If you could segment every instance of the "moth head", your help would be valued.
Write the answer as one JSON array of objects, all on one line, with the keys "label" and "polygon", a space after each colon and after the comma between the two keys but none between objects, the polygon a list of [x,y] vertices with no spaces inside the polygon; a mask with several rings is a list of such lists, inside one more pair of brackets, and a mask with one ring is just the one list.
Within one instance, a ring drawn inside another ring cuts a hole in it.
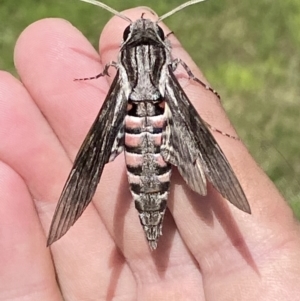
[{"label": "moth head", "polygon": [[164,42],[165,37],[164,33],[162,29],[157,23],[147,19],[140,18],[125,28],[123,35],[123,45],[129,46],[147,45],[145,44],[156,45],[160,45]]}]

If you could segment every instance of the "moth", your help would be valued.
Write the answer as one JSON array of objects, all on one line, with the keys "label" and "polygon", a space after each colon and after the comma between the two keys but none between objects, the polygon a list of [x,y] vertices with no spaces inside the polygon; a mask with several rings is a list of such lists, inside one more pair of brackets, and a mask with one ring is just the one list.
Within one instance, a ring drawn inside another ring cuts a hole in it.
[{"label": "moth", "polygon": [[63,236],[77,220],[91,201],[101,177],[105,164],[113,160],[124,150],[130,188],[146,238],[152,250],[157,248],[158,239],[162,234],[162,226],[170,187],[171,167],[176,166],[184,180],[191,189],[201,195],[207,195],[207,180],[211,183],[223,197],[244,212],[251,213],[250,207],[242,188],[229,163],[210,131],[207,124],[198,114],[180,85],[174,73],[178,65],[182,65],[191,79],[197,82],[218,96],[217,92],[195,77],[183,61],[172,58],[170,42],[158,23],[167,17],[187,6],[204,0],[188,1],[161,17],[155,22],[142,17],[135,22],[102,3],[92,0],[81,0],[101,7],[128,21],[130,25],[125,29],[117,61],[106,65],[103,72],[96,76],[82,80],[92,79],[107,75],[109,67],[115,67],[117,72],[103,105],[87,135],[77,155],[55,211],[51,225],[47,243],[49,245]]}]

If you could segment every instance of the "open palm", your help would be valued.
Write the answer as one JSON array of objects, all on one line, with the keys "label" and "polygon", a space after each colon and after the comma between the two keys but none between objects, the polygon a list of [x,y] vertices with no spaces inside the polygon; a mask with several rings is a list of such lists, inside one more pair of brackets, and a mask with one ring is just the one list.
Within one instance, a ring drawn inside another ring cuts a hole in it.
[{"label": "open palm", "polygon": [[[299,279],[300,275],[300,244],[299,227],[287,205],[270,181],[256,165],[241,142],[216,134],[217,139],[233,167],[245,191],[252,209],[252,216],[242,212],[226,202],[209,184],[207,197],[202,197],[192,192],[184,183],[178,173],[174,171],[167,215],[164,222],[163,235],[155,252],[150,251],[131,198],[126,177],[124,159],[122,155],[106,166],[93,201],[73,228],[50,248],[46,248],[47,235],[56,204],[77,152],[106,95],[109,85],[106,79],[74,83],[73,79],[94,75],[102,71],[103,66],[99,61],[99,56],[81,33],[68,22],[57,19],[45,19],[31,25],[21,35],[15,48],[15,62],[21,81],[4,72],[0,73],[0,250],[0,300],[129,300],[295,300],[300,299]],[[229,133],[233,131],[214,95],[193,83],[182,78],[181,83],[203,118],[215,127]],[[100,53],[103,64],[116,59],[122,35],[126,22],[115,17],[107,25],[101,36]],[[173,57],[181,57],[199,78],[204,78],[174,37],[170,37],[174,48]],[[132,20],[139,18],[146,9],[136,9],[125,12]],[[151,13],[146,12],[145,18],[155,18]],[[179,78],[186,77],[183,71]]]}]

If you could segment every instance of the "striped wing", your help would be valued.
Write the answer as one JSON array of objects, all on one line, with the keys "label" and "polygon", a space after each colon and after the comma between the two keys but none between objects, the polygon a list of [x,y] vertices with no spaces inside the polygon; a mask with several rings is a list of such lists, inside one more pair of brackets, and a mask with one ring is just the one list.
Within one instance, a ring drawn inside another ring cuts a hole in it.
[{"label": "striped wing", "polygon": [[169,73],[168,82],[166,86],[165,98],[169,112],[168,117],[170,121],[167,125],[165,132],[166,137],[163,143],[163,151],[165,160],[178,167],[179,171],[184,179],[193,190],[201,194],[206,194],[204,173],[208,180],[228,201],[244,212],[251,213],[250,207],[242,188],[229,163],[224,154],[211,133],[197,112],[180,86],[172,70],[172,66],[169,66]]},{"label": "striped wing", "polygon": [[119,73],[117,73],[102,107],[86,137],[77,155],[73,166],[61,195],[51,224],[50,231],[48,236],[47,245],[50,245],[57,240],[62,237],[77,220],[83,212],[92,199],[101,176],[104,166],[109,160],[118,134],[122,129],[126,112],[127,101],[125,95],[122,90],[120,80]]}]

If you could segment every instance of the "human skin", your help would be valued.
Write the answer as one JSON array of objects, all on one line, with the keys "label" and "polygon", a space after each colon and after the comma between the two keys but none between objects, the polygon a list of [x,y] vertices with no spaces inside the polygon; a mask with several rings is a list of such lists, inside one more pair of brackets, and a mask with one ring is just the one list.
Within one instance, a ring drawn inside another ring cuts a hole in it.
[{"label": "human skin", "polygon": [[[103,30],[100,41],[100,56],[81,33],[69,23],[60,19],[45,19],[30,25],[20,36],[15,46],[15,63],[20,80],[5,71],[0,71],[0,300],[180,300],[256,300],[297,300],[300,295],[300,243],[299,226],[287,204],[267,177],[254,162],[242,142],[213,133],[231,164],[246,194],[252,210],[251,216],[239,210],[225,200],[209,184],[207,196],[200,196],[189,189],[179,174],[174,169],[167,213],[157,250],[150,251],[128,188],[124,159],[122,155],[106,166],[93,201],[75,225],[67,234],[49,248],[45,247],[47,235],[57,202],[77,152],[105,97],[115,71],[110,71],[112,76],[91,81],[73,82],[74,78],[93,76],[102,71],[105,62],[116,61],[123,30],[129,24],[117,17],[113,17]],[[183,87],[202,118],[214,127],[230,134],[235,134],[217,98],[198,84],[188,80],[184,70],[177,73]],[[182,58],[200,80],[206,80],[172,34],[173,58]],[[134,21],[144,13],[144,18],[157,18],[145,9],[138,8],[126,11],[126,15]],[[171,32],[162,24],[165,33]]]}]

